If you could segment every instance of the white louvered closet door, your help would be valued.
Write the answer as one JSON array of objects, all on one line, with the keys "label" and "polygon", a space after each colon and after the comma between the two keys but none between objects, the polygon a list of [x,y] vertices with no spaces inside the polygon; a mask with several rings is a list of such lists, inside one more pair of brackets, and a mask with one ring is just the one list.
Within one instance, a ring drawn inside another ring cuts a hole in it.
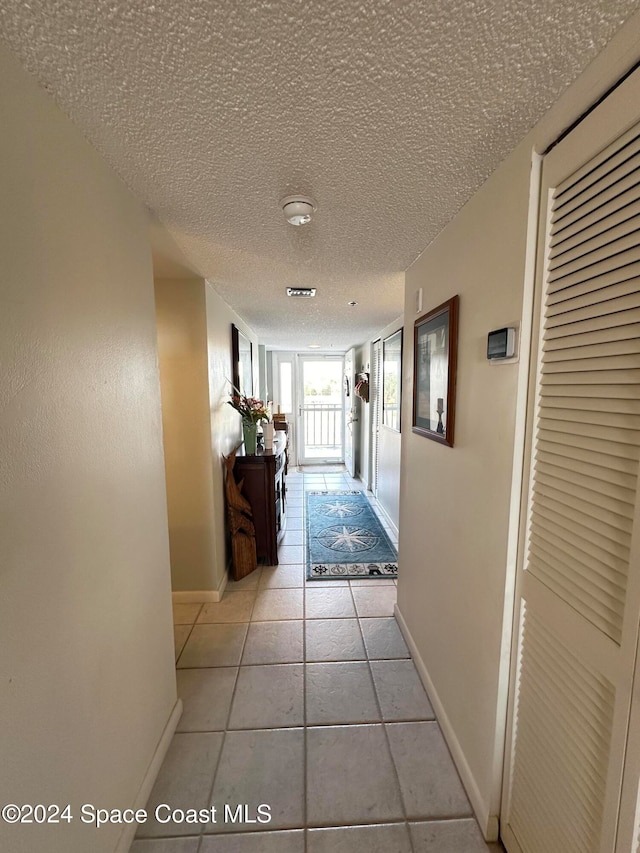
[{"label": "white louvered closet door", "polygon": [[546,156],[543,166],[533,354],[528,430],[529,488],[524,510],[517,584],[516,653],[511,689],[508,752],[500,829],[508,853],[613,853],[616,848],[638,634],[640,591],[638,468],[640,453],[640,124],[640,79],[634,74]]}]

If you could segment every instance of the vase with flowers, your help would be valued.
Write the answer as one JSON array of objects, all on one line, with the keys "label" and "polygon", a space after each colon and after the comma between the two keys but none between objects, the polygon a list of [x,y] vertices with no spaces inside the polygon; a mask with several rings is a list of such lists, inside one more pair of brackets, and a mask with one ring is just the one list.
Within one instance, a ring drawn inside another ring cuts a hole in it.
[{"label": "vase with flowers", "polygon": [[257,451],[257,438],[258,424],[262,421],[268,421],[270,417],[269,409],[265,405],[264,401],[242,395],[234,387],[234,392],[228,402],[235,410],[239,412],[242,418],[243,434],[246,455],[255,455]]}]

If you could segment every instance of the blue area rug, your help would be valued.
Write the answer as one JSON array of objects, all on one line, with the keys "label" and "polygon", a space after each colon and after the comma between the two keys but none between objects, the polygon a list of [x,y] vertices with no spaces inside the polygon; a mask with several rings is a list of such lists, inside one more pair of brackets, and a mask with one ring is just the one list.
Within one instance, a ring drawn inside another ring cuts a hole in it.
[{"label": "blue area rug", "polygon": [[306,493],[307,575],[308,580],[327,580],[398,577],[397,552],[365,495],[358,491],[311,491]]}]

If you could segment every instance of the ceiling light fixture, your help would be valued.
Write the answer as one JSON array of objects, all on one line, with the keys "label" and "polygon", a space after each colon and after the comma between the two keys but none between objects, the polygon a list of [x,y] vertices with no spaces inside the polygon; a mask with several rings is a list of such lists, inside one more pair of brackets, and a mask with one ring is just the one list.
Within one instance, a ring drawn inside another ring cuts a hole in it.
[{"label": "ceiling light fixture", "polygon": [[318,344],[310,344],[309,343],[308,348],[317,349],[318,349],[322,346]]},{"label": "ceiling light fixture", "polygon": [[311,221],[312,215],[316,209],[316,203],[310,198],[299,195],[294,195],[283,198],[279,203],[289,224],[299,226],[307,224]]}]

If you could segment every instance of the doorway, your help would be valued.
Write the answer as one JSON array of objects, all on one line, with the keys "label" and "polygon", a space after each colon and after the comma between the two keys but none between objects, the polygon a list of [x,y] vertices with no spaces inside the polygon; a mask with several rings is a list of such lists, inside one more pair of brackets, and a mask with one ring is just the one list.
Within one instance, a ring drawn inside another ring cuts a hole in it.
[{"label": "doorway", "polygon": [[374,496],[378,497],[378,478],[379,448],[381,417],[380,395],[381,383],[381,340],[377,339],[372,346],[371,372],[370,387],[371,419],[370,425],[371,433],[371,455],[369,487]]},{"label": "doorway", "polygon": [[532,358],[527,435],[527,486],[523,499],[521,543],[516,580],[516,612],[501,836],[508,852],[622,853],[638,846],[638,797],[637,724],[632,699],[638,688],[638,629],[640,614],[638,462],[640,450],[640,290],[638,286],[640,210],[640,124],[629,124],[640,119],[640,73],[633,74],[548,153],[543,164],[533,340],[539,342]]},{"label": "doorway", "polygon": [[302,356],[298,356],[298,399],[299,403],[298,432],[298,461],[299,465],[329,463],[338,464],[344,462],[344,410],[342,390],[344,367],[344,359],[340,356]]}]

